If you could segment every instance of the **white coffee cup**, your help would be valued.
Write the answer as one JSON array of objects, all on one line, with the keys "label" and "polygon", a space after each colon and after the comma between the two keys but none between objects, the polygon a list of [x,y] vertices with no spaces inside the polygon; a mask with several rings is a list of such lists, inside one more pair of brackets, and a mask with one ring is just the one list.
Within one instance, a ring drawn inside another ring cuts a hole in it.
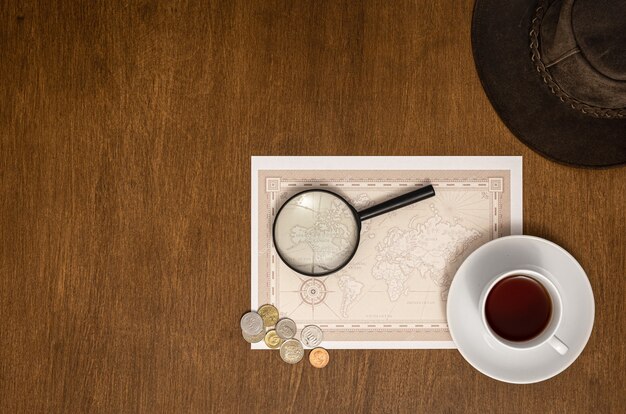
[{"label": "white coffee cup", "polygon": [[[558,290],[548,277],[533,270],[519,269],[503,273],[491,280],[486,286],[481,295],[479,303],[481,312],[482,321],[487,331],[494,340],[510,348],[518,350],[525,350],[539,347],[547,343],[561,355],[565,355],[568,350],[567,345],[555,335],[562,321],[562,301]],[[487,321],[485,309],[487,298],[492,289],[497,283],[505,278],[520,275],[529,277],[540,283],[546,290],[550,297],[552,304],[552,312],[551,319],[546,328],[536,337],[527,341],[511,341],[501,337],[496,333],[492,329]]]}]

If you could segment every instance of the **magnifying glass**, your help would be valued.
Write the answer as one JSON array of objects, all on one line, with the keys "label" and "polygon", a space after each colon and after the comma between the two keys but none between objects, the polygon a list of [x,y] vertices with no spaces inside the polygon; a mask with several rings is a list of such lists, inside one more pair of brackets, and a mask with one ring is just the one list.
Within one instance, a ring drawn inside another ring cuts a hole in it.
[{"label": "magnifying glass", "polygon": [[286,265],[296,272],[308,276],[324,276],[337,271],[346,266],[355,254],[360,240],[361,221],[366,220],[434,196],[435,192],[433,186],[429,185],[358,212],[342,197],[327,190],[313,189],[297,193],[286,201],[277,213],[273,226],[273,240],[277,253]]}]

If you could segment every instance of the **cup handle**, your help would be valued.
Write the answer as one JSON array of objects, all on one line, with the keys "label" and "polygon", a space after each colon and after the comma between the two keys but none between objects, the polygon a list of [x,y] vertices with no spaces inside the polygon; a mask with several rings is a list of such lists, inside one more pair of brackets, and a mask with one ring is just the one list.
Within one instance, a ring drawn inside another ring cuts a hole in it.
[{"label": "cup handle", "polygon": [[548,341],[549,344],[561,355],[565,355],[567,352],[569,348],[556,336],[552,336]]}]

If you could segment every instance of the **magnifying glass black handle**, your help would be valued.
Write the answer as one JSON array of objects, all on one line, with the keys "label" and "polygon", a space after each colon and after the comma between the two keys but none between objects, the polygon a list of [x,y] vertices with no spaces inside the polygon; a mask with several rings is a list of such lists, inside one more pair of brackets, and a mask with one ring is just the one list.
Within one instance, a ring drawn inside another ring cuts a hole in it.
[{"label": "magnifying glass black handle", "polygon": [[435,196],[435,191],[432,185],[428,185],[426,186],[411,192],[402,195],[366,209],[357,213],[362,221],[369,219],[400,208],[426,199]]}]

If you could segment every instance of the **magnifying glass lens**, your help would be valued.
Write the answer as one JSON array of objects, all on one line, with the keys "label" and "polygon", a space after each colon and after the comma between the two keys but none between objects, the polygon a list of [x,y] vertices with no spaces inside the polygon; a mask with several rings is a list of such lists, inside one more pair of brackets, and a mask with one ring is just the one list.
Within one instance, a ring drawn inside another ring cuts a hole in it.
[{"label": "magnifying glass lens", "polygon": [[274,226],[274,240],[276,249],[285,263],[298,272],[311,275],[323,275],[336,270],[346,264],[352,257],[358,245],[360,228],[360,223],[351,207],[340,197],[324,191],[307,191],[296,196],[286,202],[277,215]]}]

